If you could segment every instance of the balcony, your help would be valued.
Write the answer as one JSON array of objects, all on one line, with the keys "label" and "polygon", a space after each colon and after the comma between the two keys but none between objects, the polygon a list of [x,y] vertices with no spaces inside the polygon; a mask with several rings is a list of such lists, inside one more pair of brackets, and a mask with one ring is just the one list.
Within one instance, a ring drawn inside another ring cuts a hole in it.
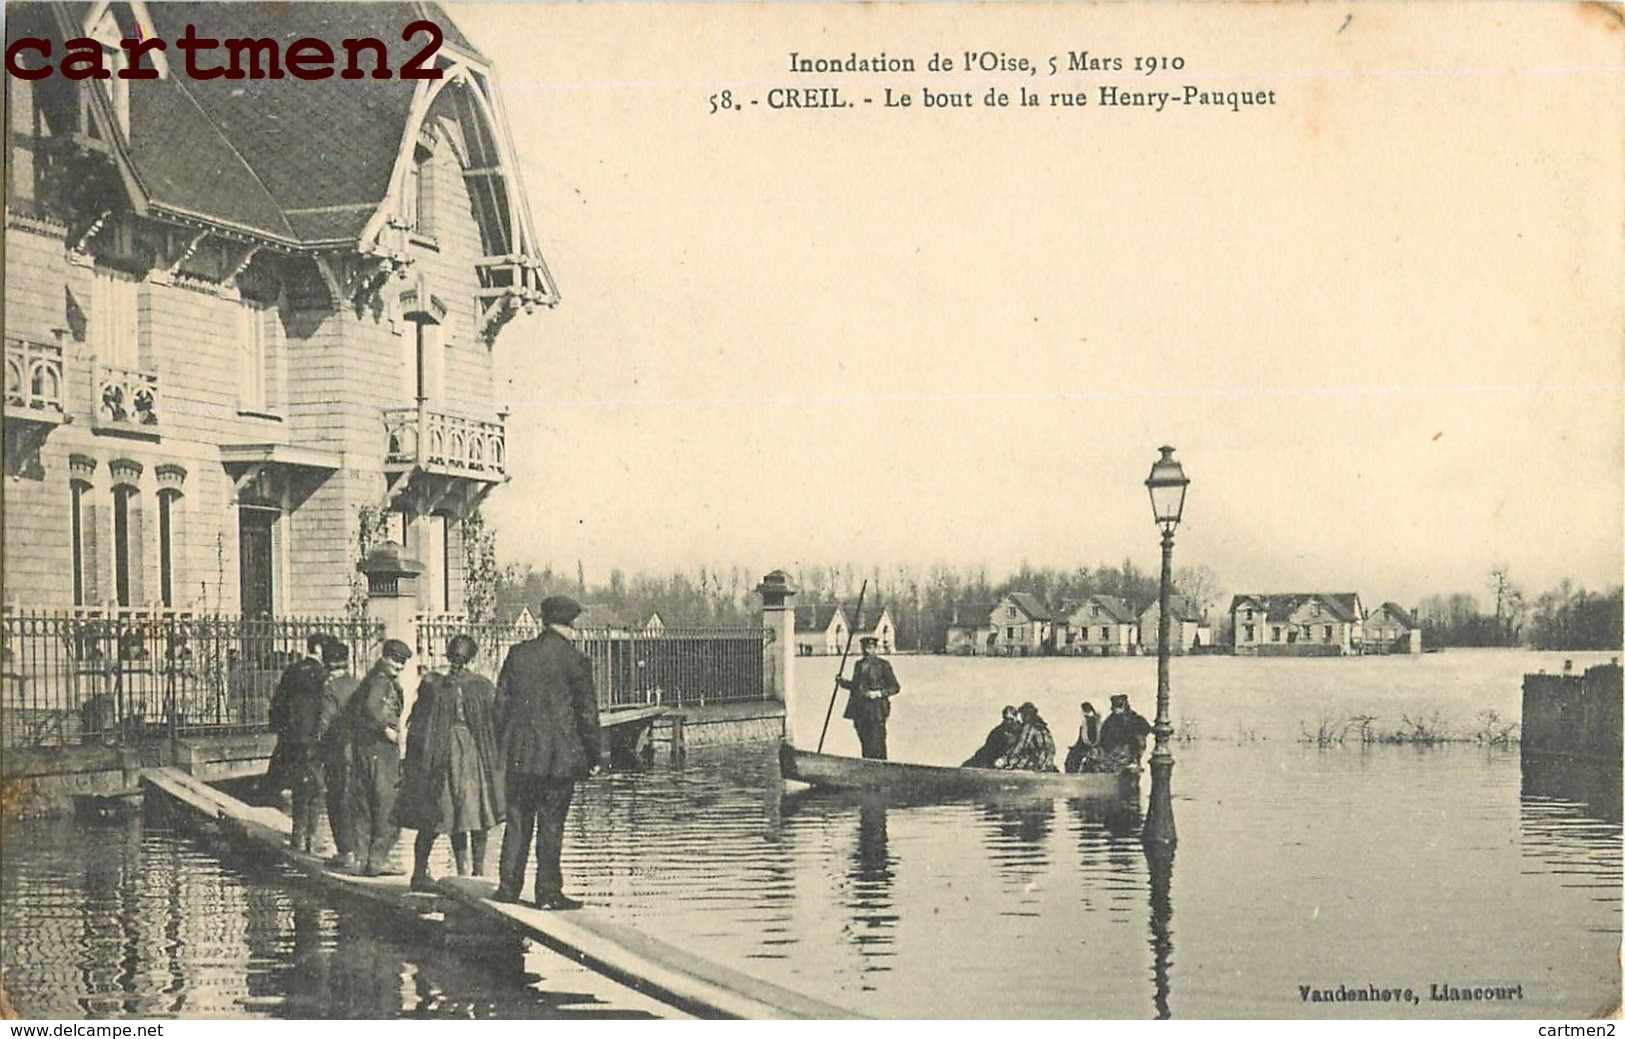
[{"label": "balcony", "polygon": [[70,420],[66,410],[63,347],[59,345],[8,337],[5,341],[5,399],[4,432],[5,470],[8,476],[40,479],[44,476],[39,450],[54,429]]},{"label": "balcony", "polygon": [[159,422],[160,407],[159,382],[156,374],[141,370],[102,365],[96,369],[96,407],[92,428],[100,432],[156,439],[160,435]]},{"label": "balcony", "polygon": [[385,470],[392,473],[418,472],[495,484],[506,481],[504,422],[498,417],[482,419],[420,407],[389,409],[384,412],[387,441]]},{"label": "balcony", "polygon": [[14,418],[28,421],[60,424],[65,421],[63,347],[59,344],[50,344],[9,337],[5,341],[5,389],[8,421]]}]

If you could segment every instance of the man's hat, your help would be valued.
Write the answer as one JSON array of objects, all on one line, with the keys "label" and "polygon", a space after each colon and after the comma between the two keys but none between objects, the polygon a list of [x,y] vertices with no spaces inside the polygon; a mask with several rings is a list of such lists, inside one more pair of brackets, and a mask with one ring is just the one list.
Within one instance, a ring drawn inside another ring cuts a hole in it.
[{"label": "man's hat", "polygon": [[1110,698],[1110,702],[1113,707],[1123,706],[1127,708],[1128,702],[1128,698],[1127,694],[1113,694]]},{"label": "man's hat", "polygon": [[860,646],[865,646],[878,644],[879,638],[873,635],[864,635],[866,636],[861,636],[859,640]]},{"label": "man's hat", "polygon": [[412,649],[404,642],[397,639],[387,639],[382,646],[382,656],[397,663],[404,664],[412,657]]},{"label": "man's hat", "polygon": [[545,624],[570,624],[582,611],[581,605],[573,599],[566,596],[549,596],[541,601],[539,608],[541,621]]},{"label": "man's hat", "polygon": [[350,652],[349,645],[335,638],[329,638],[321,644],[321,654],[323,663],[330,669],[342,667],[348,663]]}]

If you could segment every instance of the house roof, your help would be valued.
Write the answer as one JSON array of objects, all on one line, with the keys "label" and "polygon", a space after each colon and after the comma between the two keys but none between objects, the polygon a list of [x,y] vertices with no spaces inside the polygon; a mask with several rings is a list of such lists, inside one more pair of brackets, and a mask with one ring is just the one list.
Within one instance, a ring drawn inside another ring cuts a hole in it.
[{"label": "house roof", "polygon": [[1289,620],[1300,607],[1311,601],[1317,601],[1325,605],[1335,620],[1345,623],[1351,623],[1360,619],[1359,599],[1357,593],[1273,593],[1266,595],[1238,595],[1233,597],[1230,609],[1232,613],[1244,605],[1253,604],[1264,609],[1268,620],[1277,621]]},{"label": "house roof", "polygon": [[961,603],[952,605],[952,621],[949,626],[960,628],[977,628],[989,626],[989,619],[994,607],[986,604]]},{"label": "house roof", "polygon": [[1051,614],[1048,608],[1033,594],[1025,592],[1008,592],[1005,598],[1014,604],[1026,614],[1031,620],[1051,620]]},{"label": "house roof", "polygon": [[1417,627],[1415,619],[1411,612],[1390,600],[1382,604],[1373,615],[1385,613],[1408,628],[1413,628]]},{"label": "house roof", "polygon": [[[1169,615],[1171,619],[1183,622],[1195,622],[1201,619],[1200,612],[1184,597],[1173,593],[1170,597],[1170,604]],[[1154,600],[1139,616],[1144,617],[1154,613],[1160,604]]]},{"label": "house roof", "polygon": [[[406,79],[282,78],[204,79],[184,74],[179,53],[171,47],[169,75],[129,83],[129,127],[121,148],[144,206],[171,219],[201,223],[291,247],[355,246],[388,196],[393,172],[412,118],[419,81]],[[141,31],[162,40],[179,39],[191,24],[199,38],[272,38],[282,55],[293,41],[310,36],[337,50],[336,67],[343,67],[343,39],[373,37],[385,41],[395,71],[420,47],[423,35],[402,43],[400,31],[412,21],[427,20],[439,26],[445,38],[439,53],[483,68],[489,64],[438,3],[413,1],[244,3],[234,0],[183,3],[154,0],[143,7],[152,24]],[[55,4],[62,30],[77,36],[90,3]],[[122,3],[111,7],[125,34],[134,30],[133,16]],[[226,62],[224,47],[197,55],[203,66]],[[371,52],[362,52],[359,64],[370,69]]]},{"label": "house roof", "polygon": [[807,603],[795,607],[795,621],[797,631],[808,632],[823,632],[828,630],[839,607],[836,603]]},{"label": "house roof", "polygon": [[611,608],[604,604],[583,604],[581,614],[575,619],[575,627],[580,628],[625,628],[627,623]]},{"label": "house roof", "polygon": [[1080,609],[1086,606],[1095,605],[1100,607],[1113,620],[1119,623],[1132,623],[1135,619],[1134,612],[1127,602],[1119,597],[1100,594],[1091,596],[1079,605]]},{"label": "house roof", "polygon": [[855,603],[851,604],[842,603],[842,610],[849,619],[857,615],[858,619],[854,626],[855,630],[862,632],[871,632],[877,627],[883,614],[887,613],[887,604],[869,604],[864,607],[861,616],[858,616]]}]

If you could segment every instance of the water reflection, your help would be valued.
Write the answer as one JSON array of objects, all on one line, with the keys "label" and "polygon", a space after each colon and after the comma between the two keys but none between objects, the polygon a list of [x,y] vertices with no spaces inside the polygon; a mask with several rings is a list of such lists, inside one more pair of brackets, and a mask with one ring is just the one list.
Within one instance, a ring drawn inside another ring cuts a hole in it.
[{"label": "water reflection", "polygon": [[1573,802],[1586,816],[1619,826],[1622,822],[1621,781],[1622,767],[1621,761],[1582,760],[1564,757],[1524,754],[1521,760],[1521,795],[1525,804],[1537,799]]},{"label": "water reflection", "polygon": [[1148,840],[1144,845],[1150,881],[1150,941],[1153,963],[1153,1003],[1158,1020],[1171,1019],[1169,998],[1173,943],[1170,923],[1172,915],[1171,886],[1174,852],[1174,845]]},{"label": "water reflection", "polygon": [[859,801],[857,814],[858,830],[848,870],[847,909],[853,916],[847,933],[863,958],[861,970],[864,975],[890,970],[885,960],[895,954],[894,946],[899,918],[892,901],[895,859],[889,852],[887,826],[888,804],[880,797],[866,797]]}]

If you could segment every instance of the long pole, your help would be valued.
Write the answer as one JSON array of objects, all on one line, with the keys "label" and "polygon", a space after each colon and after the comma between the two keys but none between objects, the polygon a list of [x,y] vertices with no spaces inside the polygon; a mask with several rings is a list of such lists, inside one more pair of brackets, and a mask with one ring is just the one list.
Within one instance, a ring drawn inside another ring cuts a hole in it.
[{"label": "long pole", "polygon": [[821,753],[824,742],[832,715],[834,705],[839,692],[851,645],[858,625],[861,621],[861,610],[867,587],[867,580],[863,581],[855,610],[857,615],[849,623],[847,636],[834,686],[827,710],[817,747],[817,752]]}]

